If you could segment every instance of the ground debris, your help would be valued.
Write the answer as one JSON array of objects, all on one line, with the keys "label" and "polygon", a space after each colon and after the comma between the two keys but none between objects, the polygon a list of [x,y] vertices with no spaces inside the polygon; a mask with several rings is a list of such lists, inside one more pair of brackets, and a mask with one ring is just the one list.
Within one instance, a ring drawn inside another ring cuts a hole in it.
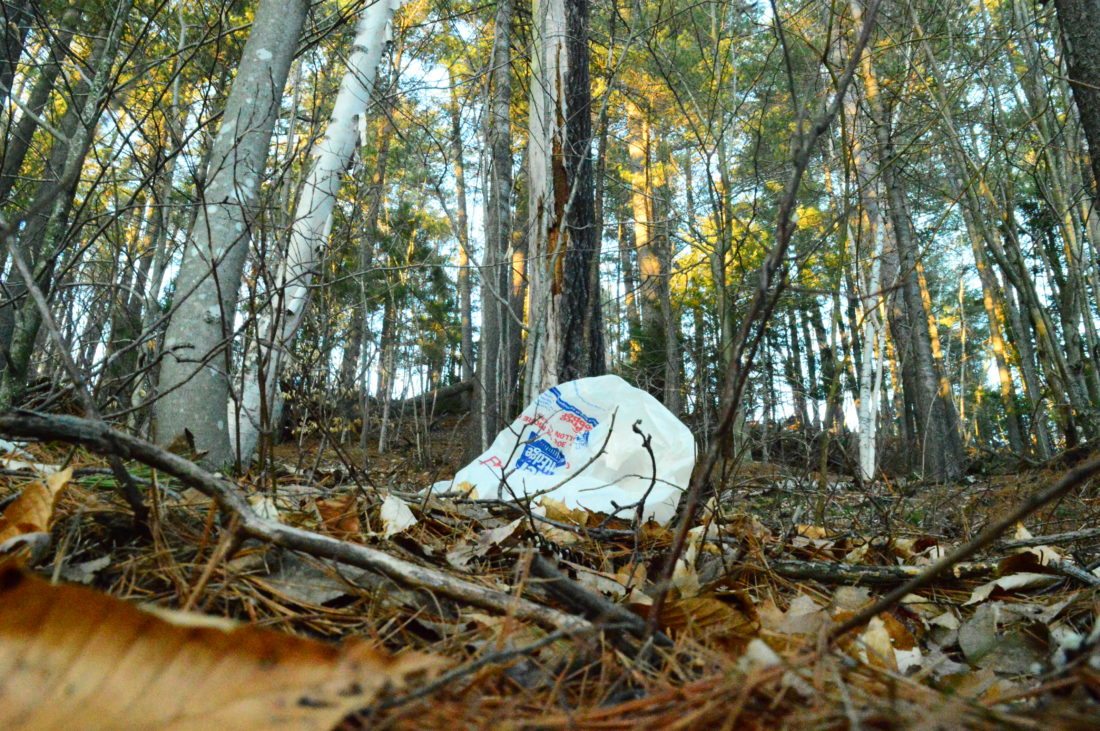
[{"label": "ground debris", "polygon": [[[318,458],[312,477],[289,468],[264,481],[250,476],[238,482],[251,501],[285,524],[376,547],[407,560],[562,610],[576,611],[536,568],[538,560],[634,622],[608,615],[592,634],[556,632],[400,584],[380,574],[248,540],[230,555],[224,525],[211,502],[136,464],[128,466],[154,489],[150,538],[133,535],[124,502],[101,471],[102,460],[78,450],[72,457],[73,477],[51,507],[49,552],[34,566],[39,573],[159,608],[196,610],[303,637],[327,640],[363,638],[392,653],[415,651],[447,659],[442,682],[425,677],[344,718],[343,728],[581,727],[585,728],[1000,727],[1074,727],[1100,713],[1099,601],[1088,581],[1062,570],[1067,563],[1093,577],[1100,539],[1089,533],[1052,547],[1036,538],[1083,528],[1072,516],[1094,514],[1097,497],[1087,490],[1043,511],[1015,535],[825,649],[823,634],[975,533],[1016,497],[1058,475],[1044,471],[986,477],[960,485],[898,489],[890,484],[860,487],[838,481],[829,487],[822,522],[805,520],[821,501],[811,481],[756,469],[749,488],[733,481],[706,505],[659,616],[648,617],[672,530],[553,506],[534,511],[497,501],[415,494],[423,466],[402,467],[395,455],[363,473],[366,483]],[[10,506],[36,477],[8,474],[0,484],[0,501]],[[61,465],[67,455],[32,445],[35,462]],[[668,645],[621,641],[646,630],[646,622]]]}]

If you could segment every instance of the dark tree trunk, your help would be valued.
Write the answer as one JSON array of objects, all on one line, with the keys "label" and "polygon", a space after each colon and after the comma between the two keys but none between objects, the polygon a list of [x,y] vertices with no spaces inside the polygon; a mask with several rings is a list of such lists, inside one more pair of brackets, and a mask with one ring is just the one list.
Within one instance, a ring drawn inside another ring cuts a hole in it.
[{"label": "dark tree trunk", "polygon": [[512,0],[499,0],[496,10],[490,97],[487,101],[486,136],[489,149],[488,198],[485,213],[485,248],[480,272],[482,292],[482,324],[479,343],[477,385],[473,391],[478,413],[477,435],[480,447],[485,449],[495,436],[502,421],[505,397],[503,393],[508,381],[504,366],[509,357],[508,337],[512,325],[509,321],[511,290],[512,173],[511,122],[510,115],[511,93],[510,45],[512,17]]},{"label": "dark tree trunk", "polygon": [[562,334],[563,338],[562,360],[557,371],[561,381],[602,374],[605,368],[602,320],[599,293],[590,286],[590,275],[599,255],[600,239],[596,227],[591,150],[592,135],[588,37],[589,0],[566,0],[568,70],[566,77],[565,104],[570,113],[565,125],[564,169],[571,188],[566,206],[570,245],[565,254]]},{"label": "dark tree trunk", "polygon": [[[1074,98],[1089,148],[1094,185],[1100,185],[1100,0],[1055,0],[1056,11],[1062,31],[1064,51]],[[1094,188],[1094,196],[1100,202],[1100,190]]]}]

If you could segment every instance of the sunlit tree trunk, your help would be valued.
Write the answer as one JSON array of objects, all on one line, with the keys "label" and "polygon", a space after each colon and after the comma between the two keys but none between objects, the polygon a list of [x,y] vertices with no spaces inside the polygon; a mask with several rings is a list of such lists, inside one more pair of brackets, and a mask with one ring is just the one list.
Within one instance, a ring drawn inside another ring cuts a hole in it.
[{"label": "sunlit tree trunk", "polygon": [[[458,241],[457,273],[460,315],[460,341],[461,379],[465,382],[472,381],[475,367],[474,357],[472,314],[471,256],[469,235],[464,156],[461,121],[461,108],[458,97],[457,80],[451,77],[450,131],[450,142],[452,161],[452,170],[455,180],[456,205],[455,218]],[[464,395],[464,400],[468,405],[469,399]]]},{"label": "sunlit tree trunk", "polygon": [[[293,340],[301,325],[309,302],[312,282],[323,253],[327,250],[333,212],[343,173],[351,161],[357,145],[359,120],[367,111],[378,65],[386,42],[395,6],[393,0],[379,0],[366,8],[357,26],[352,52],[323,138],[316,146],[315,159],[304,185],[291,226],[288,249],[277,280],[279,289],[273,313],[261,319],[258,330],[268,351],[254,360],[246,358],[237,448],[241,461],[250,459],[264,424],[265,406],[268,415],[276,416],[280,409],[280,377],[290,362]],[[262,378],[258,370],[265,369]]]},{"label": "sunlit tree trunk", "polygon": [[928,477],[942,481],[955,479],[963,473],[965,461],[957,414],[950,387],[942,367],[942,358],[938,357],[938,337],[935,344],[929,325],[931,315],[921,291],[918,269],[919,259],[900,178],[893,170],[894,158],[889,130],[880,127],[884,164],[880,169],[883,188],[887,191],[890,218],[899,255],[899,275],[912,344],[911,356],[915,373],[915,403],[922,472]]}]

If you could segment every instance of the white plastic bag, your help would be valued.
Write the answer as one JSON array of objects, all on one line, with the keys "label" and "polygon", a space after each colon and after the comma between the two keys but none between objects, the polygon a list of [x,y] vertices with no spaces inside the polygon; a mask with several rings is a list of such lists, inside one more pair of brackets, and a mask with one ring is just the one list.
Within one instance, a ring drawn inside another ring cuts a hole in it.
[{"label": "white plastic bag", "polygon": [[[508,428],[500,432],[488,450],[456,474],[453,481],[434,484],[435,491],[476,489],[479,497],[511,499],[542,494],[568,506],[633,518],[638,502],[645,498],[643,517],[665,523],[671,520],[682,492],[687,488],[695,460],[694,440],[688,428],[649,393],[633,387],[617,376],[609,375],[570,381],[543,392]],[[639,430],[652,437],[651,447],[656,463],[656,478],[649,453],[632,427],[639,420]]]}]

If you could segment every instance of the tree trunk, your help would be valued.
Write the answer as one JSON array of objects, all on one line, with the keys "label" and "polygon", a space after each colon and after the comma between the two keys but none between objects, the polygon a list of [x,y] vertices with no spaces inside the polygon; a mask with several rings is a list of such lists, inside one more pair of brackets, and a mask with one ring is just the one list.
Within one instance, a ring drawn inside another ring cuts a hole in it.
[{"label": "tree trunk", "polygon": [[[1088,143],[1094,183],[1100,185],[1100,4],[1095,0],[1055,0],[1056,13],[1062,32],[1064,51],[1072,89],[1072,93]],[[1094,186],[1093,192],[1095,200],[1100,204],[1100,191]]]},{"label": "tree trunk", "polygon": [[590,87],[588,61],[588,0],[536,0],[533,10],[534,34],[528,148],[529,177],[529,330],[527,346],[526,397],[529,402],[547,388],[562,381],[602,373],[604,363],[598,301],[593,299],[589,283],[592,260],[597,250],[594,213],[591,153]]},{"label": "tree trunk", "polygon": [[938,360],[929,327],[929,316],[919,282],[918,257],[900,178],[896,176],[893,167],[895,161],[890,133],[884,124],[881,129],[884,166],[880,168],[883,186],[888,194],[890,216],[898,250],[900,270],[899,275],[912,344],[911,357],[915,374],[915,403],[920,444],[916,445],[921,456],[922,473],[927,477],[940,481],[954,480],[963,473],[965,462],[957,415],[949,384],[942,371],[942,365]]},{"label": "tree trunk", "polygon": [[484,225],[485,248],[480,269],[482,310],[482,321],[479,344],[478,385],[474,390],[477,407],[479,447],[486,449],[495,437],[506,415],[502,413],[506,380],[504,373],[508,352],[506,334],[513,325],[508,321],[511,311],[511,262],[510,258],[512,222],[511,80],[511,32],[513,9],[511,0],[500,0],[496,7],[494,39],[491,61],[492,69],[487,101],[486,140],[488,150],[487,197]]},{"label": "tree trunk", "polygon": [[[358,142],[358,121],[367,111],[377,70],[388,36],[388,29],[395,7],[393,0],[379,0],[365,9],[358,25],[346,72],[342,80],[324,137],[317,145],[314,162],[301,193],[291,227],[287,254],[277,279],[279,290],[273,313],[261,319],[258,330],[270,348],[266,353],[256,352],[252,361],[247,357],[237,444],[239,460],[246,461],[251,458],[259,435],[265,428],[263,410],[276,417],[280,410],[278,385],[282,374],[291,361],[293,340],[301,325],[309,302],[312,281],[328,242],[334,208],[343,172],[351,161]],[[259,368],[266,370],[261,379]]]},{"label": "tree trunk", "polygon": [[[461,381],[467,382],[472,380],[475,364],[474,357],[472,317],[472,287],[470,267],[471,258],[466,193],[464,157],[461,123],[461,108],[458,96],[457,81],[451,76],[450,137],[453,172],[455,178],[457,235],[458,239],[458,268],[457,272],[460,314],[460,339]],[[480,447],[480,439],[475,439],[476,446]]]},{"label": "tree trunk", "polygon": [[168,445],[190,429],[197,450],[206,452],[205,462],[220,466],[233,460],[228,416],[229,376],[238,294],[249,243],[249,231],[256,214],[269,144],[290,66],[309,4],[303,0],[262,0],[259,4],[213,145],[200,212],[186,243],[175,288],[172,317],[166,333],[155,414],[157,442]]}]

